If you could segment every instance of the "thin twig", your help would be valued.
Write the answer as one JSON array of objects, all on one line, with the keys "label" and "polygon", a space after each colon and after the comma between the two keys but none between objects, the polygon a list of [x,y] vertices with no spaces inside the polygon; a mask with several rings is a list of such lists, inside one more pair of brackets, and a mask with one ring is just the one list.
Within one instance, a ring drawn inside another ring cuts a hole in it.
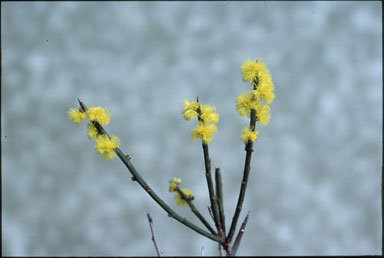
[{"label": "thin twig", "polygon": [[218,231],[222,228],[219,216],[217,201],[217,199],[214,192],[214,188],[212,179],[211,174],[211,162],[209,156],[208,144],[202,143],[202,145],[204,156],[205,165],[206,173],[205,172],[208,187],[211,204],[211,207],[213,212],[215,224]]},{"label": "thin twig", "polygon": [[208,204],[207,207],[207,208],[211,217],[213,221],[215,221],[213,213],[211,208]]},{"label": "thin twig", "polygon": [[249,216],[250,211],[248,211],[248,213],[243,222],[236,238],[232,249],[232,256],[235,256],[239,246],[241,240],[245,230],[245,228],[247,224]]},{"label": "thin twig", "polygon": [[[217,242],[221,241],[221,237],[213,233],[212,234],[202,229],[186,219],[186,218],[179,215],[168,206],[149,186],[140,175],[129,159],[124,154],[118,147],[114,149],[115,152],[130,172],[135,179],[140,185],[152,198],[156,202],[167,212],[169,217],[171,217],[200,234],[212,240]],[[104,134],[111,138],[108,134],[100,124],[96,122],[93,122],[99,133]],[[80,106],[84,112],[88,109],[79,99]]]},{"label": "thin twig", "polygon": [[216,234],[215,230],[214,230],[206,220],[197,209],[192,202],[183,192],[179,187],[180,186],[176,186],[176,190],[187,203],[190,207],[192,211],[206,227],[212,234]]},{"label": "thin twig", "polygon": [[[219,167],[216,167],[215,172],[216,195],[219,213],[220,226],[218,230],[219,230],[219,234],[222,238],[222,239],[221,243],[225,251],[229,254],[231,253],[231,249],[229,244],[228,246],[226,239],[225,218],[224,210],[223,193],[222,188],[223,190],[222,183],[221,172]],[[219,245],[219,250],[220,256],[222,255],[221,251],[221,247]]]},{"label": "thin twig", "polygon": [[147,212],[147,216],[149,223],[152,235],[152,239],[154,243],[156,251],[159,257],[162,257],[163,255],[161,250],[158,244],[157,238],[156,235],[153,224],[153,221],[149,213],[150,212]]},{"label": "thin twig", "polygon": [[215,172],[216,190],[216,195],[218,202],[219,216],[221,224],[222,229],[225,236],[226,229],[225,231],[225,219],[224,210],[223,193],[222,189],[223,189],[222,183],[221,172],[219,167],[216,167]]}]

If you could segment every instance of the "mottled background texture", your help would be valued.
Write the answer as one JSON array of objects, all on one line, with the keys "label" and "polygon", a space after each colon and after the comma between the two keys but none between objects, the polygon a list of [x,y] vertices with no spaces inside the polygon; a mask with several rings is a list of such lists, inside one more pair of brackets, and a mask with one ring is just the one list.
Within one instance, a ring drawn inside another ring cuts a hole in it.
[{"label": "mottled background texture", "polygon": [[250,87],[241,80],[240,66],[244,59],[261,57],[267,62],[276,88],[276,100],[271,104],[272,118],[268,127],[258,127],[260,134],[255,145],[249,184],[240,220],[250,211],[250,217],[238,255],[346,255],[381,254],[381,206],[380,191],[382,154],[382,48],[381,2],[260,2],[1,2],[2,76],[1,86],[2,206],[2,255],[61,256],[134,256],[155,255],[146,213],[151,212],[158,238],[165,255],[199,255],[203,246],[207,255],[218,255],[217,245],[171,218],[135,183],[119,158],[109,161],[99,158],[91,140],[86,137],[86,123],[75,126],[66,117],[68,107],[78,107],[77,97],[88,106],[104,106],[111,112],[111,122],[105,129],[120,138],[122,151],[133,155],[132,162],[155,191],[179,213],[200,225],[189,209],[176,206],[172,194],[168,192],[168,181],[173,177],[182,177],[184,186],[194,191],[196,205],[207,218],[208,197],[200,142],[193,142],[189,134],[196,123],[183,120],[181,113],[183,99],[194,100],[197,95],[202,103],[215,105],[220,116],[218,131],[210,145],[212,165],[222,168],[227,227],[232,218],[238,195],[245,155],[243,142],[239,138],[240,129],[249,122],[235,112],[235,98]]}]

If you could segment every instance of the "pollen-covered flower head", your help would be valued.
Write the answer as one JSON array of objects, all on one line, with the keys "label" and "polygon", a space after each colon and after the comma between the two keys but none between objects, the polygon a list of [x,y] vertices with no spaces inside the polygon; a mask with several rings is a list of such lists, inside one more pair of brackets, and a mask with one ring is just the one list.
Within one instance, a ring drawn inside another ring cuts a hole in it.
[{"label": "pollen-covered flower head", "polygon": [[203,123],[200,123],[192,130],[191,135],[193,140],[195,141],[198,139],[196,138],[201,138],[204,144],[208,144],[212,139],[213,132],[216,132],[217,130],[216,126],[213,124],[204,125]]},{"label": "pollen-covered flower head", "polygon": [[241,132],[240,137],[244,142],[246,144],[250,141],[254,142],[257,138],[259,132],[255,130],[255,131],[250,130],[248,127],[244,127]]},{"label": "pollen-covered flower head", "polygon": [[255,96],[258,98],[256,99],[263,99],[266,104],[271,104],[275,97],[275,95],[273,92],[273,86],[272,88],[270,84],[267,84],[263,83],[259,85],[256,90],[253,91]]},{"label": "pollen-covered flower head", "polygon": [[110,121],[110,115],[107,109],[100,107],[93,107],[93,106],[89,108],[88,109],[86,113],[87,116],[90,121],[94,121],[99,123],[103,125],[108,125]]},{"label": "pollen-covered flower head", "polygon": [[200,120],[203,124],[207,124],[211,123],[216,124],[219,120],[219,115],[216,113],[213,112],[217,109],[214,107],[209,105],[205,105],[200,107],[200,112],[201,112],[200,116]]},{"label": "pollen-covered flower head", "polygon": [[83,112],[82,112],[77,108],[74,109],[70,108],[67,112],[68,118],[74,123],[78,125],[83,120],[86,118],[86,114]]},{"label": "pollen-covered flower head", "polygon": [[88,138],[91,138],[89,139],[96,137],[98,133],[98,131],[94,124],[91,121],[87,126],[87,134]]},{"label": "pollen-covered flower head", "polygon": [[241,94],[237,97],[236,104],[236,109],[237,113],[241,116],[245,116],[249,117],[250,115],[250,111],[251,109],[255,109],[257,104],[257,98],[252,91],[248,91]]},{"label": "pollen-covered flower head", "polygon": [[173,178],[171,182],[170,183],[169,188],[169,192],[173,192],[177,189],[176,188],[181,182],[182,181],[181,178]]},{"label": "pollen-covered flower head", "polygon": [[261,60],[263,59],[256,59],[256,61],[251,61],[250,59],[246,59],[240,67],[242,72],[242,77],[244,81],[250,81],[253,85],[253,90],[251,91],[245,92],[238,96],[236,102],[236,110],[239,115],[244,116],[250,117],[251,113],[251,110],[255,110],[256,120],[259,123],[264,126],[268,124],[271,118],[270,109],[268,105],[274,100],[275,94],[273,93],[274,87],[271,76],[268,69],[266,67],[266,63]]},{"label": "pollen-covered flower head", "polygon": [[120,140],[115,136],[113,135],[111,139],[110,140],[108,136],[104,134],[102,135],[98,135],[95,139],[95,146],[94,146],[98,152],[99,156],[103,158],[109,160],[114,158],[115,154],[114,149],[119,147]]},{"label": "pollen-covered flower head", "polygon": [[260,103],[259,102],[256,108],[256,121],[258,121],[262,126],[266,126],[269,122],[271,117],[270,111],[270,107],[268,105],[264,105]]},{"label": "pollen-covered flower head", "polygon": [[[184,200],[182,196],[177,192],[176,192],[174,197],[177,204],[177,205],[182,206],[186,206],[188,204],[186,200]],[[194,197],[192,191],[188,189],[183,189],[181,190],[188,200],[193,201]]]},{"label": "pollen-covered flower head", "polygon": [[190,120],[197,117],[198,115],[197,111],[199,107],[199,103],[195,101],[194,102],[190,102],[186,99],[182,101],[184,108],[183,106],[182,114],[185,120]]},{"label": "pollen-covered flower head", "polygon": [[201,138],[204,144],[208,144],[212,139],[212,134],[217,131],[216,123],[218,123],[219,119],[219,115],[215,112],[216,108],[212,106],[208,105],[200,105],[199,101],[191,102],[187,100],[183,100],[184,107],[182,111],[182,115],[186,120],[190,120],[197,117],[198,119],[198,123],[196,127],[192,130],[191,135],[193,140],[195,141],[199,138]]},{"label": "pollen-covered flower head", "polygon": [[262,61],[261,57],[260,59],[256,59],[256,61],[252,61],[248,59],[244,61],[240,68],[242,73],[242,78],[244,82],[250,81],[254,84],[260,80],[262,78],[269,74],[269,72],[267,68],[266,67],[266,63]]}]

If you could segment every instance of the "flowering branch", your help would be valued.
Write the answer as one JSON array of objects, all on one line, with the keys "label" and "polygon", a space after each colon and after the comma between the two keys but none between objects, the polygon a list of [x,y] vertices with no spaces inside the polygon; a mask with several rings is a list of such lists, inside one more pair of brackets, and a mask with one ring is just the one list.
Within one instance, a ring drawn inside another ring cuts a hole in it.
[{"label": "flowering branch", "polygon": [[250,117],[250,123],[249,128],[244,127],[240,135],[245,144],[246,157],[244,167],[243,178],[241,182],[241,186],[235,213],[233,217],[231,225],[226,241],[228,245],[231,243],[232,239],[242,207],[249,176],[251,159],[253,150],[253,143],[257,138],[259,132],[255,130],[256,121],[260,123],[263,126],[268,125],[270,118],[270,109],[268,105],[273,101],[275,96],[273,92],[274,88],[269,71],[266,67],[266,63],[261,60],[257,60],[254,62],[248,59],[241,65],[242,78],[244,82],[250,81],[253,86],[253,90],[239,95],[236,101],[236,110],[239,115]]},{"label": "flowering branch", "polygon": [[[174,211],[153,191],[139,174],[136,169],[130,161],[130,159],[126,157],[123,153],[119,148],[114,148],[114,151],[131,173],[133,177],[147,193],[151,196],[153,200],[157,203],[167,212],[169,217],[171,217],[200,234],[212,240],[216,241],[220,241],[222,239],[218,236],[210,233],[202,229],[189,221],[185,218],[180,216]],[[108,136],[108,138],[111,138],[101,125],[97,122],[93,122],[99,133]],[[88,108],[79,100],[80,105],[83,111],[86,112]]]},{"label": "flowering branch", "polygon": [[[203,152],[204,156],[205,172],[210,199],[211,205],[212,211],[213,209],[214,221],[217,229],[220,234],[221,228],[222,230],[220,219],[218,214],[217,199],[216,199],[212,180],[211,173],[211,161],[209,155],[208,143],[203,141],[202,144]],[[207,107],[203,107],[199,104],[197,109],[198,119],[199,123],[206,124],[212,121],[211,114],[213,108]],[[197,99],[196,103],[199,103],[198,97]]]},{"label": "flowering branch", "polygon": [[[173,178],[169,186],[169,192],[176,192],[174,196],[177,204],[181,206],[189,205],[192,211],[206,227],[208,231],[202,229],[176,213],[153,191],[131,163],[129,155],[125,155],[119,148],[119,140],[115,135],[110,136],[104,129],[102,125],[108,125],[110,118],[108,111],[101,107],[92,107],[88,109],[79,99],[80,109],[68,109],[68,117],[73,123],[78,124],[87,117],[90,122],[87,127],[87,136],[95,141],[95,148],[100,156],[105,159],[113,159],[116,154],[131,173],[133,181],[137,181],[142,188],[148,193],[155,202],[167,212],[169,217],[171,217],[200,234],[218,243],[220,256],[222,246],[227,255],[235,255],[237,251],[249,217],[249,211],[243,222],[232,248],[231,244],[243,205],[251,167],[251,161],[254,141],[257,139],[259,132],[255,130],[257,121],[263,126],[268,125],[270,118],[270,109],[268,105],[272,102],[275,96],[273,92],[274,88],[270,75],[265,63],[261,59],[254,61],[247,59],[241,66],[242,78],[244,82],[250,81],[253,86],[252,90],[240,94],[236,100],[236,111],[241,116],[245,116],[250,119],[249,126],[242,129],[240,136],[244,143],[246,153],[243,174],[237,203],[227,237],[226,232],[221,172],[218,166],[215,171],[215,186],[212,179],[211,168],[208,145],[217,129],[216,124],[219,120],[219,116],[215,111],[215,107],[207,105],[201,105],[198,100],[191,102],[183,100],[184,107],[181,113],[186,121],[197,118],[198,122],[196,127],[192,130],[191,135],[193,140],[201,139],[204,158],[205,174],[209,193],[210,205],[208,209],[216,227],[216,231],[194,206],[192,190],[186,189],[181,189],[177,186],[181,183],[181,178]],[[157,254],[163,256],[155,236],[152,219],[148,213],[148,218]]]},{"label": "flowering branch", "polygon": [[[231,242],[236,226],[242,207],[245,195],[247,185],[249,176],[251,159],[253,150],[253,142],[249,139],[248,142],[245,147],[246,153],[245,163],[244,168],[243,178],[241,183],[241,187],[235,212],[229,232],[227,238],[227,243],[231,243]],[[251,110],[251,114],[250,127],[253,132],[255,129],[256,118],[256,114],[255,110]]]}]

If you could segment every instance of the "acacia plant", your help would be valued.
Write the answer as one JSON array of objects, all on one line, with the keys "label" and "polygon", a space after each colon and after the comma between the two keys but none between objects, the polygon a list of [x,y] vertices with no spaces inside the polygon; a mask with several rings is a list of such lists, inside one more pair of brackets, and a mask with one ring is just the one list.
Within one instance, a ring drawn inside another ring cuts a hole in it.
[{"label": "acacia plant", "polygon": [[[86,118],[88,119],[87,134],[89,138],[94,140],[94,146],[100,156],[105,159],[112,159],[117,155],[125,165],[132,175],[132,180],[136,181],[151,197],[159,205],[167,212],[169,217],[173,218],[198,233],[218,243],[220,256],[223,248],[227,256],[234,256],[237,251],[249,217],[249,211],[237,234],[235,241],[232,241],[234,236],[244,200],[249,177],[251,160],[253,151],[253,145],[259,134],[255,127],[257,122],[263,126],[268,124],[271,118],[269,105],[274,99],[274,85],[271,78],[270,73],[262,59],[251,60],[246,59],[240,67],[243,81],[250,82],[252,88],[239,95],[236,100],[236,110],[239,115],[249,119],[249,126],[245,126],[240,133],[240,137],[245,145],[245,161],[243,171],[243,177],[240,183],[240,189],[237,203],[230,226],[226,227],[224,210],[222,177],[220,168],[216,166],[214,181],[211,172],[211,160],[209,154],[209,144],[213,137],[213,133],[217,131],[216,125],[220,119],[214,106],[200,104],[198,97],[195,101],[183,100],[183,108],[181,113],[185,120],[197,119],[197,126],[190,132],[193,140],[201,139],[205,168],[205,174],[209,195],[210,205],[208,207],[214,226],[202,215],[194,205],[194,199],[192,191],[188,189],[180,188],[182,180],[175,177],[169,181],[169,192],[175,192],[174,197],[177,205],[184,206],[189,206],[191,210],[204,225],[204,229],[178,214],[153,191],[133,165],[130,156],[125,154],[119,147],[119,139],[114,135],[110,136],[103,127],[110,123],[110,115],[106,109],[101,107],[86,107],[84,103],[79,100],[80,108],[68,109],[68,117],[73,123],[78,124]],[[152,234],[152,238],[159,256],[164,255],[159,247],[153,227],[152,218],[147,214]]]}]

